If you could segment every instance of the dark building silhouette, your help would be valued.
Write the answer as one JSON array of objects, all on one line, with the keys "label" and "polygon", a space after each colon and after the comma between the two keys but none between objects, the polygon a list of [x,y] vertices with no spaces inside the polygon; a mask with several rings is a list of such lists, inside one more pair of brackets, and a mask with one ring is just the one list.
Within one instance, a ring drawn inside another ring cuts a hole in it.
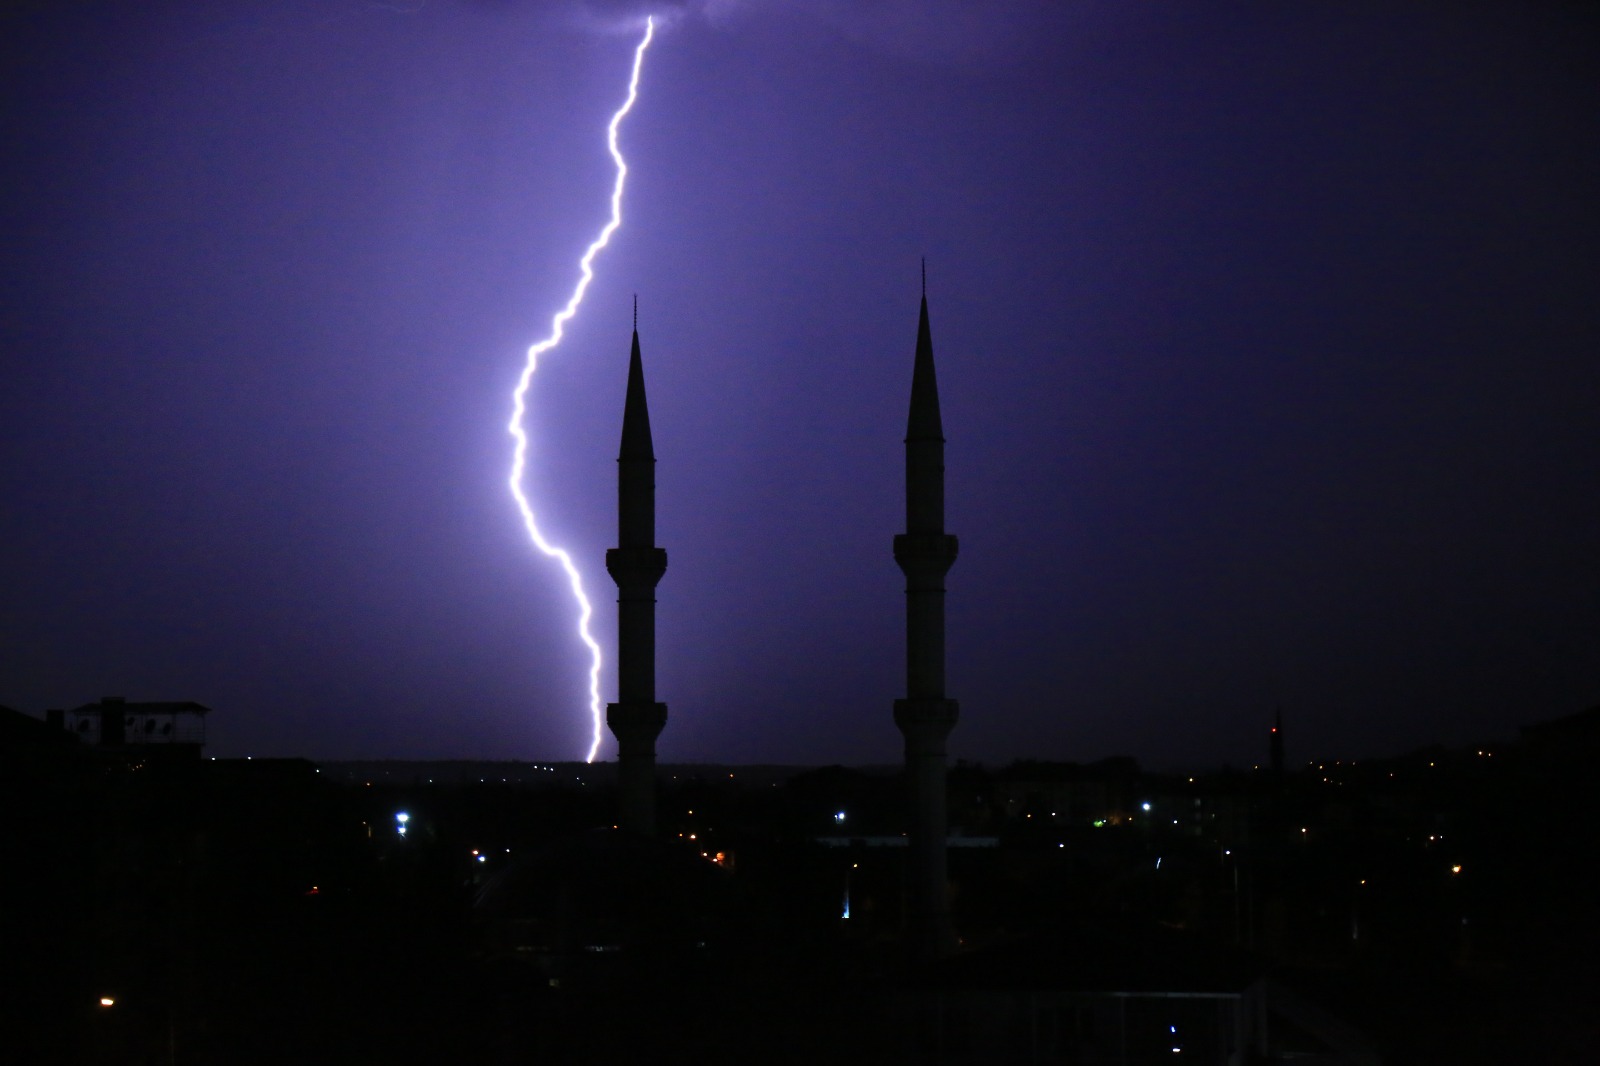
[{"label": "dark building silhouette", "polygon": [[23,773],[31,776],[58,772],[62,765],[80,755],[82,747],[74,735],[65,730],[61,711],[50,711],[45,722],[4,706],[0,706],[0,770],[9,775]]},{"label": "dark building silhouette", "polygon": [[108,749],[134,748],[159,749],[165,752],[198,755],[205,742],[205,716],[211,712],[207,706],[190,701],[129,702],[123,697],[104,697],[97,703],[86,704],[64,712],[50,711],[47,716],[50,722],[60,721],[63,727],[86,743]]},{"label": "dark building silhouette", "polygon": [[655,588],[667,567],[667,552],[654,544],[654,453],[644,384],[635,305],[635,315],[619,459],[618,501],[619,505],[618,546],[606,553],[606,567],[618,587],[618,701],[607,706],[607,724],[618,740],[618,790],[621,827],[640,833],[655,832],[655,742],[667,720],[667,707],[655,698]]},{"label": "dark building silhouette", "polygon": [[1546,766],[1564,765],[1592,767],[1600,756],[1600,704],[1579,713],[1521,726],[1521,744],[1525,758],[1535,765]]},{"label": "dark building silhouette", "polygon": [[944,446],[930,331],[925,285],[921,302],[906,440],[906,532],[894,538],[894,558],[906,576],[907,642],[907,696],[895,702],[894,717],[905,739],[905,757],[911,804],[909,881],[913,948],[919,954],[930,957],[945,954],[956,946],[947,893],[946,738],[958,719],[958,703],[945,696],[945,576],[958,554],[957,538],[944,529]]}]

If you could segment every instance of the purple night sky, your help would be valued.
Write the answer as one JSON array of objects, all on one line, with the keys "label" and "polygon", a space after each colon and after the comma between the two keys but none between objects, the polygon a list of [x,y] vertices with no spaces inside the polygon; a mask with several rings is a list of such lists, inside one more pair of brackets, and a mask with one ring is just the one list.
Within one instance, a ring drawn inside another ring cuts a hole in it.
[{"label": "purple night sky", "polygon": [[[1259,760],[1274,707],[1284,708],[1291,759],[1372,755],[1500,736],[1600,700],[1600,145],[1596,23],[1582,4],[1449,2],[1277,3],[707,0],[658,31],[621,144],[632,166],[622,226],[563,345],[543,359],[531,393],[532,490],[546,531],[580,560],[609,653],[616,623],[602,552],[615,544],[615,469],[634,292],[658,458],[658,540],[672,560],[659,590],[658,695],[670,706],[663,761],[894,763],[901,753],[890,705],[903,691],[903,586],[890,541],[903,527],[902,456],[923,254],[948,445],[948,523],[962,550],[949,579],[949,693],[963,704],[950,755],[990,762],[1131,754],[1156,767]],[[108,696],[207,703],[212,755],[579,759],[587,746],[586,660],[561,571],[530,548],[508,491],[510,394],[524,356],[573,287],[578,256],[604,221],[611,174],[602,128],[622,98],[643,6],[319,0],[31,4],[0,17],[5,147],[0,282],[0,703],[35,714]]]}]

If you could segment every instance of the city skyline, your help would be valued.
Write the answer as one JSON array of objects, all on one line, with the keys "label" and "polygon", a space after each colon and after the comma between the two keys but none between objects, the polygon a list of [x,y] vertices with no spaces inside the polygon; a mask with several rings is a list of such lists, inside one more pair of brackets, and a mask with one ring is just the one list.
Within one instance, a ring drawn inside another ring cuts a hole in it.
[{"label": "city skyline", "polygon": [[[1314,9],[1040,4],[979,20],[948,4],[919,17],[824,4],[680,6],[658,33],[622,143],[632,165],[623,223],[561,348],[545,357],[532,393],[530,481],[552,535],[580,559],[608,659],[601,694],[615,698],[613,593],[606,572],[633,293],[650,377],[660,539],[673,561],[658,596],[658,697],[673,706],[661,762],[891,764],[901,751],[891,707],[903,684],[903,585],[890,546],[903,521],[901,457],[923,255],[944,412],[949,524],[963,540],[948,592],[949,688],[963,703],[951,759],[1138,757],[1152,766],[1255,762],[1281,706],[1292,758],[1386,755],[1420,744],[1501,737],[1600,700],[1600,444],[1596,444],[1596,103],[1584,73],[1594,26],[1564,5]],[[572,760],[588,746],[586,662],[560,572],[530,550],[507,491],[509,394],[524,353],[571,290],[577,257],[603,221],[610,180],[603,125],[621,100],[642,6],[303,4],[209,9],[178,2],[153,10],[8,15],[6,181],[0,461],[0,703],[36,714],[112,696],[205,703],[213,755]]]}]

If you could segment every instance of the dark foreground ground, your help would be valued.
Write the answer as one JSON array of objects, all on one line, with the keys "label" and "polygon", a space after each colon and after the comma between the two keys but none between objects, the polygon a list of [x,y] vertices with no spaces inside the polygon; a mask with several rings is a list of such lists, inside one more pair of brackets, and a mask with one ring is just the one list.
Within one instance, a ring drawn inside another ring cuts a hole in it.
[{"label": "dark foreground ground", "polygon": [[[953,814],[989,846],[952,850],[953,905],[965,943],[955,960],[930,968],[904,956],[897,780],[833,768],[744,791],[701,774],[663,789],[661,842],[645,843],[611,830],[604,788],[389,784],[329,780],[306,764],[29,759],[5,776],[2,1061],[22,1063],[615,1063],[623,1056],[698,1062],[1227,1062],[1224,1041],[1203,1012],[1151,1014],[1148,999],[1115,1022],[1089,998],[1115,983],[1172,991],[1270,989],[1310,1012],[1271,1009],[1262,1061],[1523,1063],[1591,1062],[1600,1033],[1589,999],[1600,978],[1585,861],[1595,805],[1578,779],[1560,773],[1460,781],[1414,811],[1384,797],[1332,811],[1297,794],[1243,794],[1250,832],[1230,848],[1194,825],[1075,827],[1000,801],[1003,782],[970,767],[952,774]],[[1448,855],[1411,831],[1414,817],[1463,841]],[[826,846],[846,808],[858,842]],[[1166,1045],[1170,1020],[1186,1042],[1177,1058]]]}]

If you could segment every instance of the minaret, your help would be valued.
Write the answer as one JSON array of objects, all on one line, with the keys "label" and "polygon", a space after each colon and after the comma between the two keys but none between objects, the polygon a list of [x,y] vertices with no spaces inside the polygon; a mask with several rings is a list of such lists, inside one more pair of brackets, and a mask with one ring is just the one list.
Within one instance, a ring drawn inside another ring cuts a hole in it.
[{"label": "minaret", "polygon": [[648,835],[655,829],[655,741],[667,721],[667,706],[655,700],[655,588],[668,566],[666,551],[654,545],[654,458],[637,329],[637,302],[635,298],[634,325],[619,459],[619,546],[606,552],[606,567],[618,587],[618,701],[607,705],[607,724],[618,740],[618,784],[621,827]]},{"label": "minaret", "polygon": [[958,555],[957,537],[944,532],[944,447],[928,317],[924,265],[923,286],[906,441],[906,532],[894,538],[894,557],[906,576],[907,636],[907,698],[895,701],[894,718],[903,735],[912,813],[909,840],[912,947],[918,956],[927,958],[949,953],[956,944],[947,898],[946,738],[958,719],[958,704],[945,696],[944,577]]},{"label": "minaret", "polygon": [[1277,708],[1275,712],[1274,724],[1271,729],[1269,754],[1271,771],[1275,780],[1281,781],[1285,768],[1284,738],[1282,731],[1282,721],[1281,708]]}]

